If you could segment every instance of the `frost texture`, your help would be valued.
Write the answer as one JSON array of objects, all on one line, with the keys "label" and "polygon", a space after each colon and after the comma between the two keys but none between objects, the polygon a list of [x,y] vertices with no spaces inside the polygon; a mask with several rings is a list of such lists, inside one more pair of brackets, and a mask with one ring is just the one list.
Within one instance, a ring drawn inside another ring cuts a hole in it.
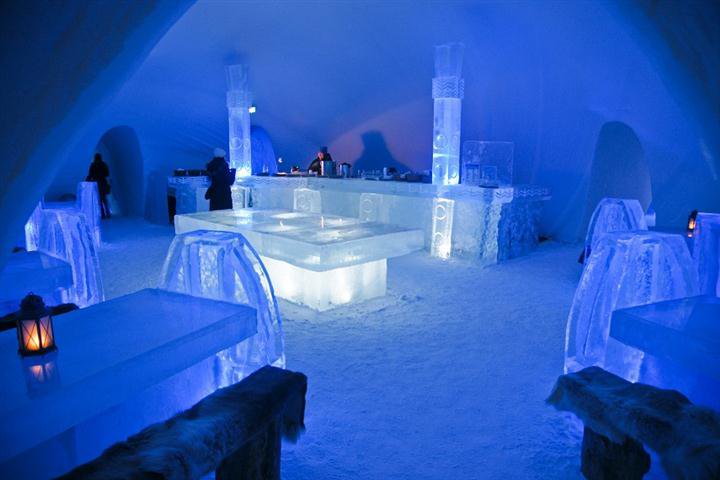
[{"label": "frost texture", "polygon": [[696,227],[693,234],[694,241],[693,248],[693,259],[699,275],[700,289],[700,293],[708,295],[720,297],[720,214],[708,213],[699,213],[696,219]]},{"label": "frost texture", "polygon": [[104,301],[104,295],[98,257],[91,230],[88,226],[85,215],[74,209],[43,209],[38,214],[38,250],[65,261],[69,263],[72,269],[73,285],[68,291],[69,297],[63,301],[71,302],[83,307]]},{"label": "frost texture", "polygon": [[639,230],[647,230],[647,226],[643,210],[638,200],[632,199],[603,198],[598,204],[593,213],[588,228],[585,243],[585,258],[589,258],[594,244],[606,233],[617,232],[625,232]]},{"label": "frost texture", "polygon": [[637,351],[620,347],[613,349],[612,359],[607,347],[611,318],[613,310],[697,295],[697,277],[684,237],[677,235],[647,231],[604,234],[597,242],[590,257],[586,261],[585,268],[574,297],[567,324],[565,371],[570,372],[594,365],[604,367],[612,363],[614,372],[632,381],[637,379],[639,364],[642,359]]},{"label": "frost texture", "polygon": [[176,236],[169,250],[163,267],[160,288],[167,290],[205,298],[249,305],[257,310],[257,334],[233,347],[219,354],[226,385],[237,381],[266,364],[283,367],[285,362],[281,319],[273,287],[266,269],[257,253],[240,233],[199,230]]}]

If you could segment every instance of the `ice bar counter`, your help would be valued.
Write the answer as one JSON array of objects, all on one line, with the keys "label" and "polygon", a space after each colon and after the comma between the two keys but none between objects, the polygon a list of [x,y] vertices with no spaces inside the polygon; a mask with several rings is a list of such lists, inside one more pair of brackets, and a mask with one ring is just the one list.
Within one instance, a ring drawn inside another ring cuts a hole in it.
[{"label": "ice bar counter", "polygon": [[175,229],[177,234],[200,230],[212,230],[236,232],[244,235],[260,255],[268,271],[277,296],[321,311],[340,305],[385,295],[386,287],[387,259],[404,255],[423,248],[423,234],[421,230],[374,222],[362,222],[356,218],[286,210],[237,209],[181,215],[175,216]]}]

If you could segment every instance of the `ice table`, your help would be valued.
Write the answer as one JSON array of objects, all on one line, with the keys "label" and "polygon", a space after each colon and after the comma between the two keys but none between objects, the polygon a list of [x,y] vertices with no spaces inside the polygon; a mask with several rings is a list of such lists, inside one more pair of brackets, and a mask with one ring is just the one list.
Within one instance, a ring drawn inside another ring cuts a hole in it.
[{"label": "ice table", "polygon": [[660,387],[680,390],[694,402],[720,409],[720,298],[708,296],[697,296],[683,299],[661,302],[637,307],[618,310],[613,313],[610,334],[616,340],[643,353],[643,364],[640,372],[639,381]]},{"label": "ice table", "polygon": [[63,293],[72,287],[73,280],[71,266],[66,262],[37,251],[35,252],[20,252],[10,255],[6,264],[0,274],[0,316],[18,310],[20,301],[30,292],[40,295],[48,305],[54,305],[62,303]]},{"label": "ice table", "polygon": [[18,357],[15,331],[0,332],[0,385],[2,389],[0,409],[0,478],[49,478],[97,456],[104,448],[149,424],[164,419],[193,404],[217,388],[217,354],[256,333],[256,313],[253,308],[153,289],[148,289],[56,317],[55,330],[58,349],[54,361],[48,362],[58,380],[40,384],[32,375],[35,371]]},{"label": "ice table", "polygon": [[368,222],[361,223],[359,219],[305,212],[273,210],[239,209],[180,215],[175,216],[175,229],[177,234],[198,230],[213,230],[237,232],[245,236],[262,258],[278,296],[318,310],[325,310],[339,305],[385,295],[386,285],[387,259],[403,255],[423,248],[423,231],[393,225]]}]

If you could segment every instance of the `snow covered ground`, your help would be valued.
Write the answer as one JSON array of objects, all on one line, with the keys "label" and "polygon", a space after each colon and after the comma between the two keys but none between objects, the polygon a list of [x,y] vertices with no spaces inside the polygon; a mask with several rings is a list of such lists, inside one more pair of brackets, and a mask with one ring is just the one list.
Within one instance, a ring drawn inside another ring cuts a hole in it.
[{"label": "snow covered ground", "polygon": [[[287,479],[580,479],[579,469],[581,432],[572,423],[544,403],[557,376],[562,372],[565,322],[581,269],[576,260],[581,247],[544,243],[531,255],[487,268],[462,263],[438,261],[421,252],[389,261],[388,296],[356,305],[319,313],[281,301],[286,339],[287,367],[309,375],[306,432],[297,445],[284,445],[283,477]],[[173,235],[172,228],[122,218],[103,223],[103,245],[100,256],[107,299],[157,284],[161,265]]]}]

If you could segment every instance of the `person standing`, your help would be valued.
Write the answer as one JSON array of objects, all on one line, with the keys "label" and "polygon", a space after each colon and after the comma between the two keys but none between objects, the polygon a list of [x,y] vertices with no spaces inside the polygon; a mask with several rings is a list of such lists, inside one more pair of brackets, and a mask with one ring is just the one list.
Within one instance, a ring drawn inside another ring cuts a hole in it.
[{"label": "person standing", "polygon": [[316,158],[313,160],[308,168],[308,172],[314,172],[320,175],[321,173],[321,162],[324,160],[328,160],[332,161],[332,158],[328,151],[328,147],[323,146],[317,154]]},{"label": "person standing", "polygon": [[205,194],[205,198],[210,201],[209,211],[220,210],[233,209],[231,187],[234,184],[236,171],[235,169],[230,169],[226,159],[226,153],[223,149],[217,148],[214,151],[214,157],[206,166],[207,173],[211,184]]},{"label": "person standing", "polygon": [[86,181],[91,182],[97,183],[101,213],[101,219],[111,218],[111,214],[107,197],[110,192],[110,185],[108,181],[108,178],[110,174],[108,165],[104,162],[100,153],[95,153],[93,161],[90,166]]}]

